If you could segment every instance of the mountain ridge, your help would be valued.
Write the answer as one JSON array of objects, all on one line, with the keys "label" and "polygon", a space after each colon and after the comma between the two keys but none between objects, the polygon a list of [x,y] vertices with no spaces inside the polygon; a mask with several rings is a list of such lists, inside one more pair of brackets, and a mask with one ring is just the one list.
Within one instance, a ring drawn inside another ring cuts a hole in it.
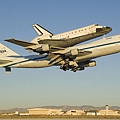
[{"label": "mountain ridge", "polygon": [[[15,108],[4,110],[0,110],[0,113],[9,113],[17,111],[20,112],[28,112],[27,108],[28,109],[36,108],[40,108],[55,109],[62,109],[63,111],[74,110],[101,110],[105,109],[105,106],[97,107],[89,105],[78,106],[74,106],[64,105],[62,106],[43,106],[37,107],[23,108]],[[109,106],[109,109],[112,110],[120,110],[120,107],[118,106]]]}]

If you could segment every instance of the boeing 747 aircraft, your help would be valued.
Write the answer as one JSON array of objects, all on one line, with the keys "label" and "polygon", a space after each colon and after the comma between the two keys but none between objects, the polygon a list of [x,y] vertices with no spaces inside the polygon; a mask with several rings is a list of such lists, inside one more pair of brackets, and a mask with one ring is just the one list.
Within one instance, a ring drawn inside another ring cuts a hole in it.
[{"label": "boeing 747 aircraft", "polygon": [[6,72],[10,72],[11,70],[11,68],[40,68],[54,66],[60,66],[60,69],[65,70],[63,71],[70,70],[74,72],[78,71],[83,70],[87,67],[91,67],[96,66],[96,61],[94,60],[93,59],[104,56],[117,53],[120,52],[120,35],[115,35],[117,36],[113,36],[109,37],[94,41],[95,42],[87,43],[82,45],[71,47],[64,48],[60,49],[56,49],[55,51],[51,51],[47,54],[39,55],[21,56],[16,53],[8,48],[2,44],[0,44],[0,67],[6,68],[5,69]]},{"label": "boeing 747 aircraft", "polygon": [[38,34],[39,35],[30,42],[23,41],[14,39],[11,39],[5,40],[14,44],[16,44],[23,47],[28,50],[32,52],[37,52],[41,54],[48,52],[52,49],[52,50],[61,49],[68,47],[70,47],[82,42],[98,37],[106,34],[110,32],[112,29],[111,27],[103,26],[101,26],[97,24],[95,24],[81,28],[74,30],[66,32],[60,34],[54,35],[50,32],[44,28],[37,24],[34,24],[33,27],[34,29]]}]

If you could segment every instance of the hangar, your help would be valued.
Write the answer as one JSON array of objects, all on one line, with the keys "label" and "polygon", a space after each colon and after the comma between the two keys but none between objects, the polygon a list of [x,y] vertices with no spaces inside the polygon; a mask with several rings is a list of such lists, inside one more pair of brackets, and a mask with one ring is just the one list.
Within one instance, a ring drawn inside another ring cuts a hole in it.
[{"label": "hangar", "polygon": [[66,115],[85,115],[85,112],[82,110],[70,110],[66,112]]},{"label": "hangar", "polygon": [[38,108],[34,108],[32,109],[28,109],[29,113],[29,115],[59,115],[63,114],[62,109],[52,109]]}]

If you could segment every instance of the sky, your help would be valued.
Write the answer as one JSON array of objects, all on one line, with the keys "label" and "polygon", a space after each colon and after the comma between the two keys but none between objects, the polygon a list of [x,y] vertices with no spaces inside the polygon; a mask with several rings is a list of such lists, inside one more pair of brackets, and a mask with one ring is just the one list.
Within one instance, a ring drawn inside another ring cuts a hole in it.
[{"label": "sky", "polygon": [[[50,105],[60,106],[63,105],[71,105],[80,106],[84,105],[103,106],[107,104],[110,106],[120,106],[120,53],[108,56],[99,58],[96,59],[97,65],[96,67],[86,68],[86,70],[74,73],[70,71],[65,72],[59,69],[59,67],[55,67],[32,69],[12,69],[12,72],[10,74],[6,74],[4,69],[0,67],[0,110],[8,109],[13,108],[23,108],[38,107]],[[39,24],[54,34],[56,34],[67,31],[93,24],[98,24],[112,27],[113,28],[112,32],[105,36],[110,36],[120,34],[120,0],[57,0],[9,0],[0,0],[0,42],[21,55],[29,55],[30,53],[23,48],[3,41],[8,38],[15,38],[21,40],[30,41],[37,36],[36,32],[32,29],[32,24],[36,23]],[[102,37],[96,38],[101,39]],[[93,41],[97,39],[91,40]]]}]

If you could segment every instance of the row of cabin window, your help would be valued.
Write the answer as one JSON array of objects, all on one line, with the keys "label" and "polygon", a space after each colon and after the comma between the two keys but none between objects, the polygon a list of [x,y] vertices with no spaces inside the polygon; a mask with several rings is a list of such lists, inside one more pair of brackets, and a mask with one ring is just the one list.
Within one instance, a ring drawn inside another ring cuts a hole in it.
[{"label": "row of cabin window", "polygon": [[[83,31],[83,29],[78,31],[76,31],[74,32],[75,33]],[[60,35],[60,37],[62,37],[66,35]],[[69,35],[72,34],[74,33],[73,32],[72,32],[70,33],[69,34]],[[84,29],[84,30],[88,30],[86,29]],[[68,34],[66,34],[67,37]],[[89,29],[91,29],[90,27]],[[58,38],[58,37],[57,36],[57,38]]]}]

